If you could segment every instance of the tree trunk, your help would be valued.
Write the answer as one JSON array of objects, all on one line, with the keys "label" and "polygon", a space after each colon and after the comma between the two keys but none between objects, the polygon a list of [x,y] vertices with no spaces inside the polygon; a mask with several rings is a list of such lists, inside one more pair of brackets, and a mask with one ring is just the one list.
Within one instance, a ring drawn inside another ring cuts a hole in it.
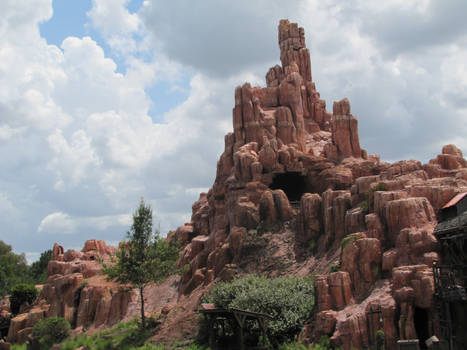
[{"label": "tree trunk", "polygon": [[141,308],[140,307],[141,311],[142,328],[145,329],[146,327],[145,320],[144,303],[143,286],[140,286],[139,290],[140,290]]}]

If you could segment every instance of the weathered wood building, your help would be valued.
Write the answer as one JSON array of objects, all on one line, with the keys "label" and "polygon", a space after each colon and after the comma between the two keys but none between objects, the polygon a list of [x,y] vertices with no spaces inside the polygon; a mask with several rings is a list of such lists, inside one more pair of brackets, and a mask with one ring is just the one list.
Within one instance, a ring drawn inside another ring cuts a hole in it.
[{"label": "weathered wood building", "polygon": [[435,297],[439,320],[440,333],[441,341],[445,343],[446,347],[451,350],[463,349],[467,349],[467,333],[464,328],[467,323],[467,191],[457,195],[444,205],[440,212],[440,222],[435,230],[435,234],[440,244],[440,262],[433,262],[433,269],[435,284]]}]

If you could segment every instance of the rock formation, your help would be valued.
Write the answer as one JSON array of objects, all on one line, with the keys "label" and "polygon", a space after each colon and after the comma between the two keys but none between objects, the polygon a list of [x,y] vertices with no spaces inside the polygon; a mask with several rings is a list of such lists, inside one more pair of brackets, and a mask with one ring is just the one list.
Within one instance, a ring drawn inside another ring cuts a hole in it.
[{"label": "rock formation", "polygon": [[[103,260],[108,263],[110,254],[115,253],[115,248],[106,245],[104,241],[96,240],[88,240],[81,251],[70,250],[64,251],[62,247],[56,243],[53,248],[52,258],[48,265],[48,279],[41,289],[40,295],[32,305],[22,308],[22,313],[11,319],[7,340],[13,343],[24,343],[29,337],[36,322],[45,317],[58,316],[64,317],[69,320],[77,332],[92,328],[111,326],[122,320],[127,320],[139,314],[138,294],[134,291],[123,291],[120,286],[112,282],[108,282],[100,273],[101,267],[99,260]],[[154,313],[161,312],[162,308],[173,303],[176,299],[178,277],[173,277],[159,286],[148,287],[147,292],[158,297],[148,302],[147,313]]]},{"label": "rock formation", "polygon": [[[336,346],[361,348],[373,344],[375,330],[384,329],[388,348],[395,349],[396,339],[415,337],[414,310],[420,308],[433,315],[433,283],[431,264],[437,257],[438,243],[433,234],[437,221],[437,210],[456,194],[467,190],[466,163],[461,151],[453,145],[443,147],[442,154],[424,165],[417,161],[402,161],[391,164],[380,161],[379,156],[367,154],[359,142],[357,118],[351,114],[350,103],[346,98],[334,103],[332,114],[326,111],[326,103],[321,99],[312,80],[310,55],[305,43],[304,30],[284,19],[279,25],[280,65],[270,68],[266,76],[267,87],[253,87],[247,83],[235,89],[235,106],[233,110],[233,132],[225,136],[225,149],[218,162],[216,180],[208,193],[203,193],[193,207],[192,221],[177,229],[173,237],[187,243],[179,263],[190,263],[191,268],[182,278],[182,291],[188,294],[199,286],[208,285],[214,279],[230,278],[234,274],[260,272],[271,276],[292,273],[300,275],[316,273],[317,312],[302,331],[302,340],[315,341],[322,335],[329,335]],[[437,333],[435,321],[429,323],[427,333]],[[332,264],[339,265],[340,271],[328,274]],[[371,316],[373,310],[381,310],[380,320]]]},{"label": "rock formation", "polygon": [[[176,288],[156,287],[147,294],[148,300],[165,290],[165,301],[174,305],[167,312],[170,317],[157,339],[193,336],[197,328],[188,325],[199,298],[216,280],[231,280],[235,276],[254,272],[272,276],[288,274],[304,275],[315,274],[317,310],[301,332],[301,340],[312,342],[327,334],[335,346],[362,348],[374,344],[376,330],[383,329],[388,349],[396,349],[396,340],[416,337],[415,310],[420,309],[428,315],[434,316],[432,261],[438,258],[438,242],[433,234],[439,209],[457,193],[467,191],[467,164],[460,150],[453,145],[443,147],[442,153],[425,165],[413,160],[391,163],[381,162],[378,155],[368,155],[359,142],[357,118],[351,114],[350,103],[346,98],[333,103],[333,112],[329,113],[312,80],[310,54],[305,44],[304,29],[284,19],[279,25],[280,65],[270,68],[266,75],[266,87],[253,87],[247,83],[236,88],[233,112],[233,132],[225,135],[225,148],[217,164],[217,173],[213,187],[193,204],[191,221],[168,235],[184,246],[178,262],[179,267],[189,263],[189,269],[181,278]],[[25,314],[13,318],[9,339],[18,341],[36,320],[46,315],[61,315],[71,319],[76,316],[76,326],[110,325],[130,315],[136,295],[113,293],[116,287],[97,275],[96,256],[104,257],[112,251],[103,242],[89,241],[81,252],[63,250],[60,246],[54,246],[54,260],[49,263],[49,277],[38,302]],[[428,334],[438,333],[436,320],[432,317],[427,330]],[[84,280],[89,283],[80,289],[79,305],[73,308],[76,292]],[[180,334],[182,319],[187,328]],[[332,265],[340,271],[330,273]],[[161,309],[158,303],[151,310]]]}]

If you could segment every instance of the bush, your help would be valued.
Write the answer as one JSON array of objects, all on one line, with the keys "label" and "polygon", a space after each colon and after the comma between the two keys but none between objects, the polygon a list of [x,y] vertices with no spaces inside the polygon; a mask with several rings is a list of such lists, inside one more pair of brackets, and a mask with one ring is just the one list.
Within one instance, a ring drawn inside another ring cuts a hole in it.
[{"label": "bush", "polygon": [[14,254],[11,246],[0,240],[0,296],[10,295],[12,287],[21,283],[31,283],[31,277],[29,273],[29,268],[24,254]]},{"label": "bush", "polygon": [[304,278],[294,277],[280,277],[271,279],[251,275],[233,281],[220,283],[214,286],[207,295],[203,296],[203,302],[208,303],[213,303],[216,307],[225,309],[236,308],[253,312],[259,312],[267,314],[273,317],[273,320],[269,322],[268,329],[272,342],[277,344],[294,339],[295,335],[299,333],[304,323],[311,315],[314,304],[314,284],[312,279],[308,277]]},{"label": "bush", "polygon": [[386,186],[384,182],[380,182],[375,186],[374,190],[375,192],[378,191],[386,191]]},{"label": "bush", "polygon": [[363,213],[366,214],[369,212],[369,205],[367,200],[365,200],[361,202],[360,207]]},{"label": "bush", "polygon": [[331,264],[330,267],[330,273],[338,272],[340,269],[340,265],[338,264]]},{"label": "bush", "polygon": [[30,268],[30,272],[35,284],[44,284],[47,278],[47,270],[48,262],[51,260],[52,256],[52,251],[50,248],[49,250],[42,252],[38,261],[33,262]]},{"label": "bush", "polygon": [[278,350],[307,350],[310,348],[300,343],[284,343],[279,346]]},{"label": "bush", "polygon": [[376,333],[376,342],[377,350],[384,350],[385,348],[385,335],[384,331],[380,329]]},{"label": "bush", "polygon": [[71,328],[69,322],[65,319],[61,317],[50,317],[38,321],[34,326],[33,331],[33,336],[39,343],[41,349],[49,349],[54,344],[59,343],[68,337],[70,333]]},{"label": "bush", "polygon": [[32,285],[22,283],[15,286],[11,289],[10,302],[10,306],[12,314],[16,315],[19,311],[21,306],[24,302],[28,302],[30,304],[35,300],[38,294],[38,290]]}]

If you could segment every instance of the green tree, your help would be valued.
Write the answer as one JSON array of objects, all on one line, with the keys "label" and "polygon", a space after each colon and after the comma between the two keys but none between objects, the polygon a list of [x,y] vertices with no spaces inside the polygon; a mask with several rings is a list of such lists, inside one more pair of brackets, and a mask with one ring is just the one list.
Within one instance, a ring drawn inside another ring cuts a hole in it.
[{"label": "green tree", "polygon": [[29,284],[22,283],[16,285],[11,289],[10,302],[11,311],[14,315],[18,314],[21,305],[25,302],[31,304],[36,298],[38,294],[38,290],[34,286]]},{"label": "green tree", "polygon": [[31,279],[29,273],[29,268],[24,254],[19,255],[12,252],[12,247],[0,240],[0,297],[9,294],[12,287],[17,284],[22,283],[30,283]]},{"label": "green tree", "polygon": [[268,327],[270,339],[274,344],[293,341],[302,328],[306,320],[310,318],[314,305],[314,283],[312,277],[299,277],[291,276],[271,278],[260,276],[249,275],[229,282],[221,282],[214,285],[212,289],[201,299],[206,303],[213,303],[216,308],[223,309],[235,308],[255,312],[260,312],[272,316],[273,320],[269,322]]},{"label": "green tree", "polygon": [[59,343],[68,337],[70,333],[71,328],[69,322],[65,319],[61,317],[49,317],[44,319],[39,320],[34,326],[32,335],[39,343],[41,349],[50,349],[53,344]]},{"label": "green tree", "polygon": [[47,269],[48,263],[50,260],[52,256],[52,250],[50,249],[41,253],[39,260],[34,262],[31,266],[30,268],[30,272],[35,284],[41,284],[45,282],[47,278]]},{"label": "green tree", "polygon": [[158,229],[153,234],[152,213],[152,209],[150,205],[146,205],[142,198],[140,204],[133,215],[133,223],[130,229],[127,233],[127,240],[121,243],[115,257],[109,265],[103,264],[103,272],[111,279],[123,284],[128,284],[135,288],[139,289],[141,304],[141,315],[142,327],[146,328],[144,308],[144,289],[149,283],[162,281],[171,275],[180,272],[175,268],[175,264],[178,258],[178,247],[174,242],[161,238]]}]

